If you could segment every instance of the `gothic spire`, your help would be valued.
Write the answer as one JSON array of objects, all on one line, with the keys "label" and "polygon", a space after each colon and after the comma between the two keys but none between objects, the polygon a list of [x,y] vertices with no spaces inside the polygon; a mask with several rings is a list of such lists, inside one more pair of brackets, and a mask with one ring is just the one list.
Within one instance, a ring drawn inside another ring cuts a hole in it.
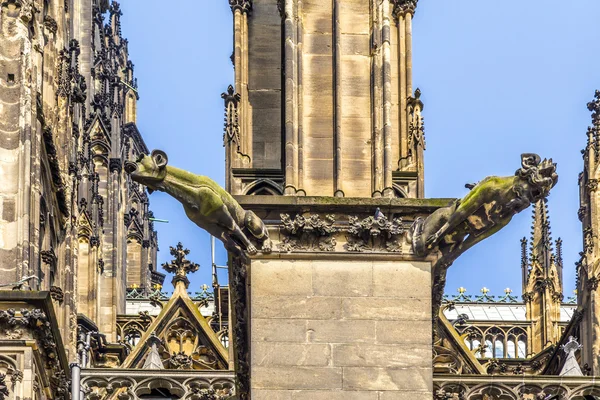
[{"label": "gothic spire", "polygon": [[545,269],[549,268],[552,259],[554,259],[551,234],[550,225],[546,200],[544,199],[538,201],[534,206],[532,220],[533,218],[530,244],[531,242],[530,255],[529,256],[532,266],[538,265]]}]

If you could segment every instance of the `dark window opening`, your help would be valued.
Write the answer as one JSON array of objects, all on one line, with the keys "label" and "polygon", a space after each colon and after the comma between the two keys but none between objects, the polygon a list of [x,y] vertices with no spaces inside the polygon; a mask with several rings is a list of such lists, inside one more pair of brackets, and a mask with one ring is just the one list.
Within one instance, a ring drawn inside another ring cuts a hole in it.
[{"label": "dark window opening", "polygon": [[15,75],[9,73],[7,77],[7,82],[10,83],[14,83],[15,81]]}]

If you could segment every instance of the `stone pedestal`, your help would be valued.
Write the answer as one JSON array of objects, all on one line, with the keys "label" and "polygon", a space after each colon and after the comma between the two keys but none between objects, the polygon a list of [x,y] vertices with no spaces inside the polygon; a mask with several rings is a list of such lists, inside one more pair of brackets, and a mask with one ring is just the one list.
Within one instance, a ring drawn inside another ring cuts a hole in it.
[{"label": "stone pedestal", "polygon": [[[434,210],[436,205],[419,203],[419,207],[381,206],[383,220],[369,218],[378,201],[397,202],[401,200],[367,199],[373,203],[357,208],[342,204],[352,199],[343,199],[337,204],[322,204],[315,197],[308,213],[302,206],[294,213],[283,213],[277,220],[274,213],[245,198],[244,207],[260,213],[269,226],[274,243],[273,254],[254,256],[247,268],[247,298],[249,314],[250,389],[252,400],[342,399],[346,400],[429,399],[433,398],[431,287],[431,260],[419,259],[412,254],[407,235],[411,220]],[[355,230],[356,226],[368,227],[370,223],[373,229]],[[287,201],[311,201],[306,198]]]},{"label": "stone pedestal", "polygon": [[312,399],[432,399],[432,345],[430,264],[423,262],[400,262],[369,257],[354,257],[350,259],[325,259],[316,257],[312,260],[294,259],[270,259],[254,260],[250,267],[251,351],[251,377],[252,399]]}]

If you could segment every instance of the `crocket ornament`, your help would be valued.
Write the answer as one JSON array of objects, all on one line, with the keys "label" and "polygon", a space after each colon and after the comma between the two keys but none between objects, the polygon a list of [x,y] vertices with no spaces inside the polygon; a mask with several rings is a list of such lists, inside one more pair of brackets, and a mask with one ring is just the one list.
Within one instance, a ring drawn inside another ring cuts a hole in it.
[{"label": "crocket ornament", "polygon": [[166,192],[179,201],[183,206],[186,214],[190,220],[213,236],[222,241],[227,250],[237,256],[247,253],[251,255],[258,253],[257,247],[248,239],[247,232],[261,245],[261,251],[267,253],[271,251],[271,241],[266,227],[261,219],[251,211],[245,211],[232,196],[218,184],[208,177],[194,174],[184,170],[168,165],[168,158],[165,152],[160,150],[153,150],[150,156],[141,154],[135,162],[125,161],[125,170],[134,181],[146,186],[150,194],[155,190]]}]

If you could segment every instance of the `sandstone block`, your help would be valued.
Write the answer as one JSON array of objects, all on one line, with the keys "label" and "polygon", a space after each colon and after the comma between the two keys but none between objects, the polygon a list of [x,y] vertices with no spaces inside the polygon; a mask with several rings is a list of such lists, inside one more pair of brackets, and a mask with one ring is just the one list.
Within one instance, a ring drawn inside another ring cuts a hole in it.
[{"label": "sandstone block", "polygon": [[320,296],[339,296],[344,297],[367,296],[371,293],[372,277],[372,263],[355,261],[342,263],[333,263],[324,261],[322,262],[313,262],[313,277],[312,279],[314,294]]},{"label": "sandstone block", "polygon": [[333,365],[344,367],[366,367],[370,366],[375,367],[401,368],[418,367],[431,368],[432,351],[430,346],[423,345],[419,346],[415,345],[379,345],[360,343],[354,344],[337,344],[333,345]]},{"label": "sandstone block", "polygon": [[310,389],[314,390],[325,389],[342,389],[342,368],[302,367],[287,367],[283,366],[271,367],[262,367],[258,366],[253,368],[252,373],[252,384],[255,389]]},{"label": "sandstone block", "polygon": [[380,298],[371,297],[363,298],[358,297],[354,298],[343,298],[342,305],[343,310],[342,314],[344,318],[353,319],[384,320],[408,321],[419,320],[426,320],[430,319],[431,309],[431,299],[412,299]]},{"label": "sandstone block", "polygon": [[376,321],[376,339],[378,343],[408,343],[417,345],[422,344],[427,345],[431,345],[431,341],[432,325],[431,320],[425,320],[421,321],[412,321],[408,322],[390,321]]},{"label": "sandstone block", "polygon": [[280,319],[271,320],[269,319],[257,319],[252,320],[251,327],[251,336],[254,341],[279,342],[292,342],[301,343],[305,341],[307,333],[306,332],[306,321],[295,319],[290,320]]},{"label": "sandstone block", "polygon": [[291,261],[284,263],[267,260],[260,260],[252,263],[251,272],[251,282],[253,290],[253,296],[285,295],[289,296],[302,295],[312,295],[312,263],[309,261]]},{"label": "sandstone block", "polygon": [[327,344],[307,344],[277,343],[253,342],[251,348],[251,357],[252,365],[257,366],[319,366],[323,367],[329,365],[331,358],[331,347]]},{"label": "sandstone block", "polygon": [[252,389],[251,392],[251,398],[254,400],[292,400],[292,391],[288,390],[272,390]]},{"label": "sandstone block", "polygon": [[431,369],[419,368],[393,369],[386,368],[352,367],[343,368],[343,384],[344,390],[370,390],[393,391],[399,390],[412,391],[432,391],[432,379],[433,374]]},{"label": "sandstone block", "polygon": [[429,400],[433,398],[433,393],[429,391],[421,391],[417,392],[411,391],[395,391],[393,392],[389,391],[384,392],[379,392],[379,400]]},{"label": "sandstone block", "polygon": [[330,321],[324,320],[309,320],[307,323],[308,341],[318,343],[342,343],[365,342],[372,342],[376,336],[375,330],[376,326],[373,321],[359,320],[334,320]]},{"label": "sandstone block", "polygon": [[292,398],[292,400],[378,400],[378,393],[373,391],[369,392],[363,391],[314,391],[294,391]]},{"label": "sandstone block", "polygon": [[339,319],[342,311],[341,302],[341,298],[331,297],[314,297],[310,298],[295,296],[262,296],[254,298],[252,308],[252,318],[275,318],[298,319]]},{"label": "sandstone block", "polygon": [[410,297],[423,298],[427,299],[431,297],[431,276],[429,263],[416,262],[410,263],[395,263],[383,262],[379,263],[375,262],[373,269],[374,296],[383,296],[388,297],[392,295],[396,297]]}]

